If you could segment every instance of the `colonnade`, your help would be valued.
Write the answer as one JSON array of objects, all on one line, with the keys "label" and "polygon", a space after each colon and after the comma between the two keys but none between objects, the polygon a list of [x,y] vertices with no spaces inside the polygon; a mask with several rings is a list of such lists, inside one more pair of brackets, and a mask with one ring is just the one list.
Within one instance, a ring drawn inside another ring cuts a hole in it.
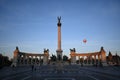
[{"label": "colonnade", "polygon": [[42,54],[38,54],[30,53],[20,52],[17,46],[14,52],[13,64],[14,66],[25,65],[30,65],[34,64],[38,65],[43,64],[48,64],[48,63],[49,59],[48,61],[49,55],[49,49],[44,49],[44,53]]},{"label": "colonnade", "polygon": [[36,55],[38,56],[34,56],[34,54],[33,54],[25,53],[21,53],[19,54],[17,60],[18,58],[17,62],[18,61],[19,66],[20,65],[33,64],[42,64],[43,63],[43,59],[44,55],[42,54],[35,54]]},{"label": "colonnade", "polygon": [[[101,62],[101,55],[100,55],[96,53],[89,53],[89,55],[83,55],[82,53],[82,55],[78,53],[77,52],[76,57],[78,57],[78,60],[76,59],[78,62],[76,63],[80,63],[91,64],[97,64],[100,60]],[[90,54],[94,54],[95,55],[90,55]]]},{"label": "colonnade", "polygon": [[[90,64],[98,64],[100,62],[105,63],[106,61],[106,53],[104,49],[103,48],[102,46],[99,52],[87,53],[76,53],[76,52],[75,48],[71,49],[70,49],[71,63],[75,64],[76,62],[77,61],[79,62],[76,63],[81,63]],[[76,61],[76,57],[78,57],[78,61],[77,59]]]}]

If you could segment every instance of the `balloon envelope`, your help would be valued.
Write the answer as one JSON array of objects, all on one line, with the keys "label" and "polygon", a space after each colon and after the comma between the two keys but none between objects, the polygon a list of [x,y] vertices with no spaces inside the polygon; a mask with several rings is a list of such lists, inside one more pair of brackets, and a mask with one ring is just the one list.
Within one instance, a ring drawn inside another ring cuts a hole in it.
[{"label": "balloon envelope", "polygon": [[83,42],[86,43],[87,41],[88,40],[84,39]]}]

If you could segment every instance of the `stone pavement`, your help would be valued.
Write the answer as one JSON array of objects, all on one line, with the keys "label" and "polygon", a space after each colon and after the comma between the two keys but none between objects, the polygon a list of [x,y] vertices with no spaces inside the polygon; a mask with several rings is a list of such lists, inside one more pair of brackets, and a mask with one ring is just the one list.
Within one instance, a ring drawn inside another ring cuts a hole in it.
[{"label": "stone pavement", "polygon": [[15,68],[9,67],[5,67],[1,69],[0,70],[0,78],[3,77],[5,77],[9,75],[17,74],[18,72],[18,74],[28,71],[32,70],[31,69],[31,67],[13,67]]},{"label": "stone pavement", "polygon": [[93,66],[85,67],[86,66],[81,67],[80,65],[66,65],[62,66],[62,68],[60,69],[56,67],[58,66],[52,65],[46,65],[42,66],[36,66],[36,70],[32,71],[30,66],[28,67],[18,67],[13,69],[9,67],[4,68],[0,70],[0,80],[119,80],[120,78],[120,67],[91,67]]}]

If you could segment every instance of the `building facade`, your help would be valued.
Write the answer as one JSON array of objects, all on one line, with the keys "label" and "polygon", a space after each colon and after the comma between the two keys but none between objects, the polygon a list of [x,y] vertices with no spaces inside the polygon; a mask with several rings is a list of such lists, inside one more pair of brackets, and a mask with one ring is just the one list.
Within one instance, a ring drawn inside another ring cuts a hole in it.
[{"label": "building facade", "polygon": [[120,56],[118,54],[117,56],[117,52],[114,56],[109,50],[109,53],[107,57],[106,56],[107,62],[107,64],[110,65],[120,65]]}]

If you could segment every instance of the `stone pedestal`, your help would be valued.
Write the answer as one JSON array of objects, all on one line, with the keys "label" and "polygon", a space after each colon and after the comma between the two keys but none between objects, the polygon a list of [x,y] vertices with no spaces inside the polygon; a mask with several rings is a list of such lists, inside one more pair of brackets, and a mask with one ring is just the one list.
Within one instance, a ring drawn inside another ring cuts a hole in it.
[{"label": "stone pedestal", "polygon": [[57,60],[61,61],[62,59],[62,52],[64,51],[60,50],[56,50],[57,56]]},{"label": "stone pedestal", "polygon": [[71,56],[71,64],[76,64],[76,56]]},{"label": "stone pedestal", "polygon": [[46,65],[48,64],[49,58],[48,60],[49,54],[49,49],[44,49],[44,53],[43,64]]},{"label": "stone pedestal", "polygon": [[43,60],[43,64],[46,65],[48,64],[48,56],[44,56]]}]

